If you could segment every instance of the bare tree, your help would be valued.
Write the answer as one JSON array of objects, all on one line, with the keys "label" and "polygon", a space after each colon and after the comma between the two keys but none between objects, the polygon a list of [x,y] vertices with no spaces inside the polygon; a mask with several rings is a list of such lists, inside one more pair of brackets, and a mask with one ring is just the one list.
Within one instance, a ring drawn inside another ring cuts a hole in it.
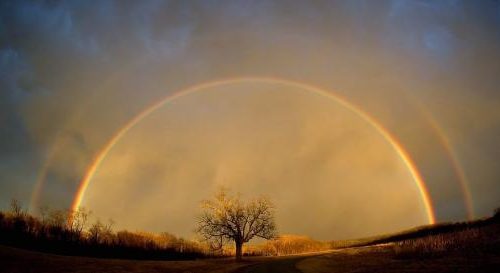
[{"label": "bare tree", "polygon": [[11,208],[11,210],[12,214],[16,217],[21,217],[25,215],[26,214],[25,211],[23,211],[22,205],[20,201],[16,199],[12,199],[10,204]]},{"label": "bare tree", "polygon": [[98,244],[103,244],[101,243],[109,244],[112,242],[113,236],[113,232],[112,228],[114,224],[114,220],[110,219],[109,219],[107,224],[102,223],[98,218],[95,223],[91,225],[89,229],[88,230],[88,238],[91,243]]},{"label": "bare tree", "polygon": [[75,237],[72,239],[77,239],[81,236],[84,229],[87,224],[88,217],[91,215],[91,211],[81,207],[77,208],[79,209],[69,211],[68,214],[67,224],[68,228],[72,233]]},{"label": "bare tree", "polygon": [[68,211],[64,210],[51,210],[49,213],[48,218],[48,222],[50,226],[56,227],[62,230],[66,227],[68,220]]},{"label": "bare tree", "polygon": [[98,219],[95,223],[91,225],[88,231],[88,238],[91,243],[96,244],[100,243],[102,241],[104,226],[102,222]]},{"label": "bare tree", "polygon": [[46,225],[48,215],[50,210],[48,206],[47,205],[43,205],[39,207],[39,213],[42,224]]},{"label": "bare tree", "polygon": [[227,242],[234,241],[236,249],[236,260],[241,260],[242,256],[242,245],[255,237],[270,239],[274,238],[276,234],[276,228],[274,218],[274,208],[270,200],[264,197],[260,197],[244,203],[239,196],[232,196],[228,194],[226,190],[220,190],[215,196],[214,200],[207,200],[202,202],[202,207],[203,211],[198,220],[198,225],[197,232],[212,245],[221,245],[219,240],[224,240]]}]

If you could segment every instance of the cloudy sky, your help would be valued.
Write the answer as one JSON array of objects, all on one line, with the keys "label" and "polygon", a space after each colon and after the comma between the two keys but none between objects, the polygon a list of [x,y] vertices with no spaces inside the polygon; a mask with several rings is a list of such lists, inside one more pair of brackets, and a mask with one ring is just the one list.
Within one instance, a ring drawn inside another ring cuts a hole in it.
[{"label": "cloudy sky", "polygon": [[[428,188],[438,222],[468,219],[467,194],[470,198],[473,217],[489,216],[500,203],[500,12],[500,2],[492,0],[475,1],[82,1],[1,1],[0,6],[0,207],[6,209],[11,198],[17,198],[35,211],[40,204],[64,209],[70,206],[81,179],[96,155],[120,128],[149,105],[184,88],[215,80],[239,77],[272,77],[317,86],[333,95],[342,97],[369,115],[396,137],[416,164]],[[187,237],[191,236],[199,201],[209,197],[218,186],[229,186],[247,198],[260,194],[268,195],[276,202],[278,225],[282,232],[306,234],[321,239],[343,238],[370,235],[427,223],[423,202],[406,165],[374,127],[336,101],[290,85],[253,82],[211,87],[178,99],[160,108],[128,131],[108,154],[95,173],[82,203],[102,219],[113,218],[118,228],[168,231]]]}]

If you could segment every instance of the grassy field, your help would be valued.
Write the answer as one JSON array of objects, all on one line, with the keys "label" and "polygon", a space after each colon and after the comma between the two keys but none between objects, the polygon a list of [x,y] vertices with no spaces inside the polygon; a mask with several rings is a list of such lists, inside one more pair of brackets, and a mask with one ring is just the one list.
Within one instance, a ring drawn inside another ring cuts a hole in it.
[{"label": "grassy field", "polygon": [[295,265],[300,271],[305,273],[366,272],[435,272],[439,273],[450,272],[500,272],[500,223],[498,214],[494,217],[468,222],[436,225],[417,228],[412,230],[376,238],[355,241],[349,242],[358,245],[368,245],[376,243],[383,243],[383,245],[367,246],[361,246],[341,249],[331,253],[302,260]]},{"label": "grassy field", "polygon": [[0,272],[5,273],[26,273],[30,272],[43,273],[68,272],[77,273],[98,273],[96,272],[115,273],[131,272],[138,273],[153,273],[160,272],[165,273],[176,272],[189,273],[214,272],[219,273],[232,272],[241,267],[255,262],[247,261],[243,263],[237,263],[232,259],[212,259],[188,261],[154,261],[107,259],[67,256],[63,256],[30,251],[8,247],[0,246]]},{"label": "grassy field", "polygon": [[416,272],[450,273],[454,272],[469,273],[487,273],[499,272],[500,266],[500,256],[496,254],[464,255],[460,253],[452,253],[438,257],[422,259],[423,258],[401,259],[395,257],[392,244],[384,246],[380,246],[364,247],[340,250],[329,254],[313,257],[299,261],[296,266],[302,273],[361,273],[365,272],[368,273],[383,272],[387,273]]},{"label": "grassy field", "polygon": [[440,223],[438,224],[421,226],[395,233],[374,236],[370,237],[347,240],[330,241],[330,245],[332,249],[347,248],[365,246],[395,242],[404,241],[410,241],[421,238],[426,238],[435,235],[452,234],[466,230],[474,230],[484,228],[488,228],[496,224],[500,223],[500,212],[497,212],[494,216],[476,220],[454,223]]},{"label": "grassy field", "polygon": [[425,228],[425,234],[420,233],[422,229],[416,229],[417,233],[402,232],[392,236],[398,240],[387,242],[387,236],[383,237],[384,244],[337,249],[326,252],[280,257],[256,257],[246,258],[243,262],[237,263],[232,258],[206,259],[186,261],[157,261],[105,259],[70,256],[63,256],[25,250],[0,245],[0,273],[57,272],[93,273],[98,272],[108,273],[113,272],[179,272],[183,273],[212,272],[224,273],[229,272],[247,273],[270,272],[314,273],[357,272],[436,272],[440,273],[449,272],[500,272],[500,223],[497,217],[467,223],[451,224]]},{"label": "grassy field", "polygon": [[104,273],[127,272],[133,273],[160,272],[168,273],[173,272],[186,273],[211,272],[224,273],[228,272],[245,273],[271,272],[336,273],[365,272],[369,273],[380,272],[434,272],[438,273],[453,272],[472,273],[487,272],[497,272],[500,267],[500,255],[493,253],[463,254],[456,251],[439,257],[425,258],[400,259],[395,254],[392,244],[380,246],[373,246],[336,250],[318,255],[279,257],[248,258],[239,264],[230,259],[213,259],[189,261],[143,261],[61,256],[35,252],[0,246],[0,273],[18,273],[39,272],[46,273],[59,272],[92,273],[100,272]]},{"label": "grassy field", "polygon": [[393,246],[395,257],[402,259],[427,258],[446,256],[453,253],[471,256],[486,255],[494,253],[500,254],[500,223],[490,225],[465,229],[449,233],[436,234],[414,239],[395,242]]}]

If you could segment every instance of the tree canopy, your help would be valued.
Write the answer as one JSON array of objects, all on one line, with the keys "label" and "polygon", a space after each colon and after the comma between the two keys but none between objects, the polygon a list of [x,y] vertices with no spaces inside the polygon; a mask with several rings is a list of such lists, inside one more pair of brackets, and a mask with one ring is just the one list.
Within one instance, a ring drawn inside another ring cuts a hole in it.
[{"label": "tree canopy", "polygon": [[234,241],[236,249],[236,259],[240,260],[242,256],[242,247],[244,243],[248,242],[255,237],[267,239],[273,239],[276,235],[276,229],[274,212],[275,212],[274,206],[268,198],[262,196],[245,202],[241,199],[239,195],[232,195],[228,194],[227,190],[221,189],[212,200],[208,200],[202,201],[202,213],[199,218],[197,232],[213,247],[222,247],[224,243]]}]

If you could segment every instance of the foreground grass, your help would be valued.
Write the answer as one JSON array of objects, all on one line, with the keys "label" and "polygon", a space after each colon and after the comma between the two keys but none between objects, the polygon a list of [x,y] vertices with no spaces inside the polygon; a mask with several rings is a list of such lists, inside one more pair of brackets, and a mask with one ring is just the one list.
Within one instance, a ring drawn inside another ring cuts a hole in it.
[{"label": "foreground grass", "polygon": [[453,272],[470,273],[495,273],[499,272],[500,266],[500,255],[492,253],[473,255],[456,252],[451,253],[438,257],[422,259],[420,258],[400,259],[395,256],[392,244],[382,246],[373,246],[339,250],[332,253],[301,260],[295,265],[302,273],[368,273],[381,272],[388,273],[415,272],[451,273]]},{"label": "foreground grass", "polygon": [[[305,273],[313,272],[318,273],[327,272],[331,273],[340,272],[346,273],[353,272],[436,272],[440,273],[447,272],[500,272],[500,223],[498,215],[492,218],[454,224],[444,224],[416,229],[398,234],[376,238],[375,241],[384,242],[384,245],[349,248],[337,251],[329,254],[302,260],[295,266]],[[362,242],[363,243],[373,243],[374,240]]]},{"label": "foreground grass", "polygon": [[4,246],[0,246],[0,272],[11,273],[39,272],[43,273],[62,272],[88,273],[93,272],[109,273],[114,272],[162,272],[166,273],[173,272],[191,273],[204,272],[224,273],[229,272],[251,273],[262,272],[300,272],[309,273],[390,272],[435,272],[439,273],[450,272],[500,272],[500,226],[499,217],[464,223],[426,228],[423,234],[420,228],[416,233],[404,233],[396,234],[392,238],[400,239],[380,245],[339,249],[328,252],[304,254],[285,257],[256,257],[248,258],[242,263],[235,262],[232,258],[218,259],[207,259],[187,261],[148,261],[104,259],[56,255],[29,251]]},{"label": "foreground grass", "polygon": [[443,223],[421,226],[395,233],[374,236],[366,238],[347,240],[330,241],[330,245],[332,249],[348,248],[366,246],[405,241],[410,241],[421,238],[427,238],[434,235],[451,234],[466,230],[479,229],[484,227],[488,228],[496,224],[500,224],[500,211],[497,211],[493,217],[490,217],[469,221],[453,223]]},{"label": "foreground grass", "polygon": [[500,267],[500,255],[493,253],[464,254],[460,252],[452,252],[440,257],[403,259],[396,258],[392,243],[387,245],[363,247],[337,250],[319,255],[299,255],[286,257],[248,258],[242,263],[237,263],[232,259],[209,259],[190,261],[148,261],[103,259],[82,257],[62,256],[35,252],[0,246],[0,273],[16,273],[39,272],[43,273],[62,272],[85,273],[95,272],[106,273],[130,272],[135,273],[144,272],[178,272],[183,273],[214,272],[219,273],[238,272],[242,273],[273,272],[333,273],[365,272],[369,273],[380,272],[396,273],[405,272],[434,272],[438,273],[457,272],[467,273],[490,272],[497,272]]},{"label": "foreground grass", "polygon": [[141,261],[137,260],[105,259],[84,257],[64,256],[56,255],[0,246],[0,272],[5,273],[26,273],[30,272],[45,273],[63,272],[80,273],[94,273],[98,272],[113,273],[131,272],[132,273],[151,273],[160,272],[164,273],[177,272],[189,272],[193,273],[210,272],[221,273],[232,272],[239,268],[253,263],[253,261],[247,261],[243,263],[237,263],[232,259],[208,259],[189,261]]},{"label": "foreground grass", "polygon": [[439,257],[455,253],[469,256],[495,254],[500,255],[500,223],[493,223],[487,226],[471,227],[466,229],[448,233],[435,234],[420,238],[405,240],[394,243],[393,248],[396,257],[401,259],[426,258]]}]

